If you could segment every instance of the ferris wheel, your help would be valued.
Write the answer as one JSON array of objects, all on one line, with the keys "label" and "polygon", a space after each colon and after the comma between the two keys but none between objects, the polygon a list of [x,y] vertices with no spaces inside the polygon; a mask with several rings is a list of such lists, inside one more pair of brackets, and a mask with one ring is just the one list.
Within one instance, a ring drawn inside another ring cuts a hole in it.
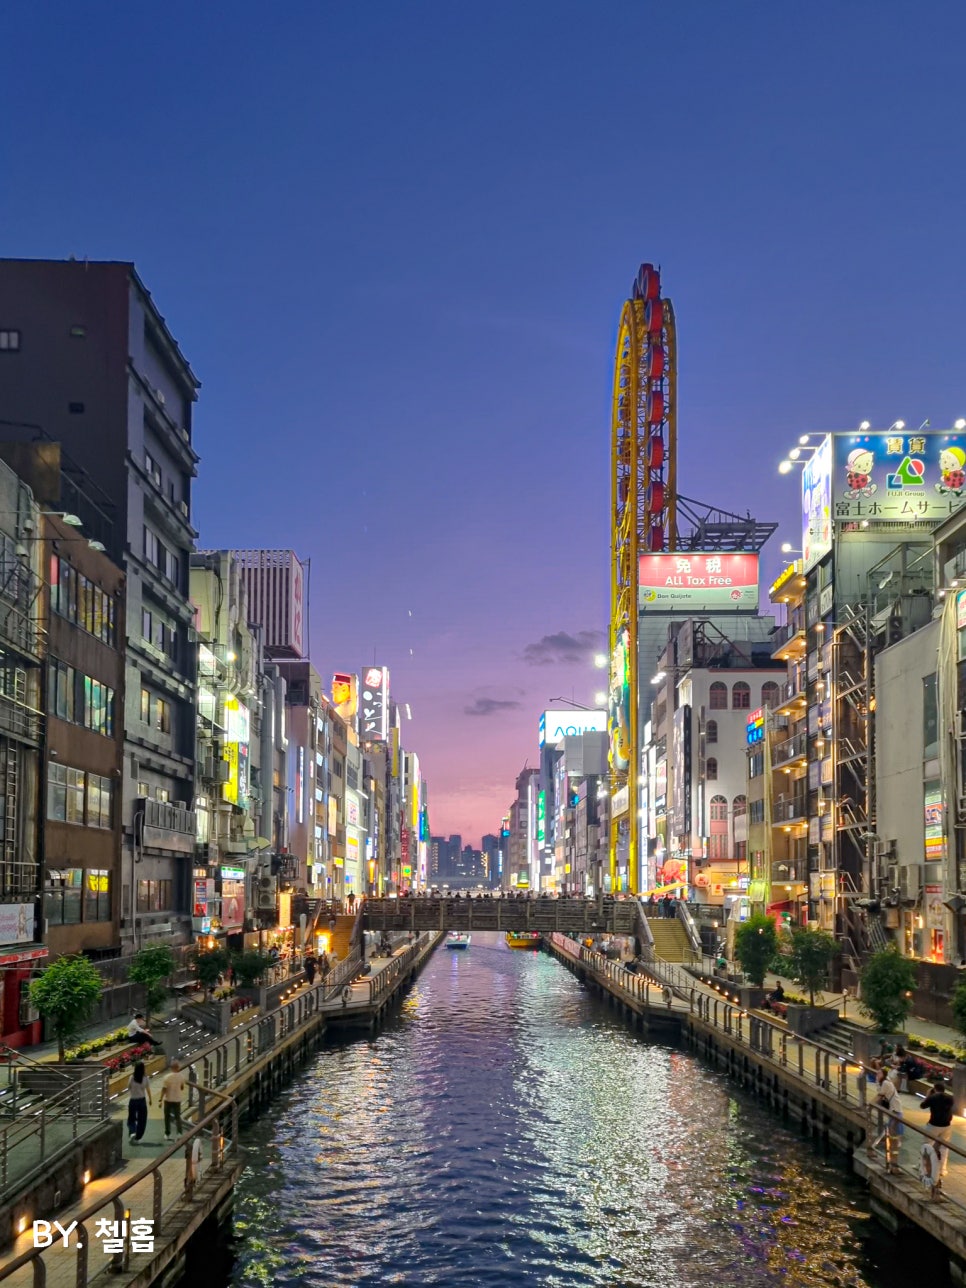
[{"label": "ferris wheel", "polygon": [[638,805],[640,772],[638,619],[639,607],[639,559],[642,554],[674,549],[676,533],[676,457],[677,363],[674,312],[670,301],[662,297],[659,270],[647,263],[642,264],[622,309],[615,356],[611,427],[612,477],[611,546],[610,685],[609,715],[612,801],[610,836],[611,890],[616,886],[618,849],[623,835],[627,838],[628,882],[631,893],[639,890],[642,828]]}]

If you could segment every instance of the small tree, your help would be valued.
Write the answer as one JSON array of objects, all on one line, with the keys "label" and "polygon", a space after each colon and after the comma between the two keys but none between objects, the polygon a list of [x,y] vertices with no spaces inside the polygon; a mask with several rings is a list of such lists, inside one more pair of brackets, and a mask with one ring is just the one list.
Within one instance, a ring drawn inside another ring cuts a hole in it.
[{"label": "small tree", "polygon": [[102,978],[86,956],[61,956],[48,965],[39,977],[30,984],[30,1002],[52,1026],[58,1042],[58,1060],[64,1062],[66,1043],[75,1038],[91,1016],[102,991]]},{"label": "small tree", "polygon": [[258,983],[274,963],[268,954],[256,950],[240,953],[233,957],[232,964],[237,982],[244,986],[249,987]]},{"label": "small tree", "polygon": [[209,950],[198,950],[194,953],[192,961],[207,998],[217,983],[219,977],[228,967],[230,960],[228,953],[224,949],[216,948]]},{"label": "small tree", "polygon": [[837,950],[836,940],[829,932],[798,927],[790,930],[783,943],[781,956],[775,964],[777,969],[780,960],[783,973],[808,990],[810,1005],[815,1006],[815,993],[828,983],[831,962]]},{"label": "small tree", "polygon": [[150,1023],[151,1011],[161,1006],[168,994],[167,980],[173,974],[175,967],[174,953],[168,944],[159,944],[143,948],[134,957],[128,971],[128,980],[145,986],[146,1012],[146,1022]]},{"label": "small tree", "polygon": [[754,985],[758,987],[763,986],[766,973],[774,961],[778,948],[777,931],[773,918],[760,914],[755,914],[737,928],[734,941],[735,956]]},{"label": "small tree", "polygon": [[912,991],[916,986],[917,972],[915,961],[901,956],[895,944],[873,955],[860,972],[860,1006],[864,1014],[872,1018],[880,1032],[889,1033],[901,1030],[912,1007]]}]

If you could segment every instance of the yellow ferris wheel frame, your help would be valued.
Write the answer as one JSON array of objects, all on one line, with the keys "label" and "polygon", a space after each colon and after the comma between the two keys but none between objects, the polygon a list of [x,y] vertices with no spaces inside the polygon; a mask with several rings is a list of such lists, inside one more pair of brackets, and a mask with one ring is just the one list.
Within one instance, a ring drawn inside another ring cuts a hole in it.
[{"label": "yellow ferris wheel frame", "polygon": [[[642,831],[640,813],[641,739],[638,633],[639,605],[639,558],[643,553],[675,549],[676,537],[677,356],[675,319],[671,301],[661,297],[659,271],[649,264],[642,265],[622,310],[615,356],[611,422],[611,600],[609,637],[612,705],[611,754],[611,816],[609,837],[610,889],[616,890],[619,825],[626,813],[628,837],[628,885],[632,894],[641,891]],[[625,681],[614,673],[620,644],[626,656],[626,695],[619,704],[626,712],[626,729],[613,715],[614,693],[619,693]],[[614,805],[625,786],[623,809],[615,816]]]}]

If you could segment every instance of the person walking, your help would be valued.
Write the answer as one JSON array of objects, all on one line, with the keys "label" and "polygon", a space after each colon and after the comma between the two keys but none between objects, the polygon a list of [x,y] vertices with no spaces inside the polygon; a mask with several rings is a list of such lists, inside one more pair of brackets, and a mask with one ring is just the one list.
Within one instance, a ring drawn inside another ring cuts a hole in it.
[{"label": "person walking", "polygon": [[350,915],[354,913],[355,903],[356,897],[354,891],[350,891],[347,896],[347,904]]},{"label": "person walking", "polygon": [[940,1158],[939,1184],[948,1171],[949,1146],[952,1136],[952,1124],[954,1108],[954,1099],[941,1078],[934,1081],[932,1093],[921,1101],[921,1107],[929,1112],[929,1119],[925,1130],[936,1142],[935,1149]]},{"label": "person walking", "polygon": [[162,1084],[161,1095],[164,1117],[164,1132],[166,1141],[171,1139],[171,1127],[173,1122],[178,1136],[182,1134],[181,1108],[187,1079],[181,1068],[180,1062],[176,1059],[171,1062],[170,1071]]},{"label": "person walking", "polygon": [[128,1125],[130,1144],[139,1143],[144,1135],[147,1123],[148,1107],[152,1102],[151,1092],[143,1061],[137,1061],[134,1066],[128,1086],[129,1099],[128,1110]]},{"label": "person walking", "polygon": [[[886,1071],[882,1069],[879,1073],[876,1098],[870,1112],[878,1119],[879,1132],[869,1147],[869,1156],[873,1155],[880,1143],[884,1143],[887,1170],[893,1174],[898,1173],[898,1159],[900,1139],[904,1129],[902,1118],[902,1105],[895,1083]],[[876,1112],[887,1109],[888,1113]]]},{"label": "person walking", "polygon": [[304,967],[307,983],[310,987],[312,986],[317,972],[318,964],[317,960],[313,953],[309,952],[306,956],[304,962]]}]

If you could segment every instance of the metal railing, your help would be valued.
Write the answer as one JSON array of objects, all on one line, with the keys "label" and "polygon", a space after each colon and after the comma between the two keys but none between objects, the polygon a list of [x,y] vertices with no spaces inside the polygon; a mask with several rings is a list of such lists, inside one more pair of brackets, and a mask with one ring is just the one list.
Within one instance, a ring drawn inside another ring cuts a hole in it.
[{"label": "metal railing", "polygon": [[[107,1094],[107,1073],[106,1069],[75,1080],[54,1095],[33,1103],[0,1129],[0,1193],[4,1193],[16,1174],[17,1184],[26,1184],[36,1174],[48,1167],[53,1157],[69,1145],[86,1135],[109,1116],[110,1104]],[[48,1067],[40,1066],[46,1074]],[[12,1167],[14,1160],[20,1165]],[[52,1072],[59,1073],[55,1066]]]},{"label": "metal railing", "polygon": [[[73,1281],[77,1288],[83,1288],[106,1267],[115,1274],[129,1270],[132,1252],[131,1213],[139,1217],[138,1204],[150,1202],[153,1240],[165,1234],[168,1216],[185,1200],[189,1201],[199,1181],[214,1174],[230,1171],[240,1155],[238,1109],[235,1100],[214,1089],[201,1089],[196,1122],[180,1139],[108,1194],[88,1204],[78,1215],[72,1248],[66,1248],[58,1238],[48,1250],[54,1257],[63,1257],[72,1251],[75,1258]],[[47,1277],[46,1248],[30,1248],[0,1270],[0,1283],[30,1266],[34,1288],[43,1288]],[[124,1230],[122,1250],[115,1253],[104,1253],[98,1258],[104,1265],[92,1265],[91,1251],[97,1248],[92,1226],[100,1213]],[[183,1151],[186,1163],[183,1179],[179,1168],[174,1179],[165,1176],[161,1166]],[[195,1141],[206,1137],[211,1136],[207,1159],[202,1145],[202,1156],[195,1169],[192,1162]],[[208,1109],[209,1097],[220,1102],[212,1109]]]},{"label": "metal railing", "polygon": [[426,950],[427,946],[438,937],[431,932],[420,934],[414,942],[406,947],[398,956],[394,956],[389,963],[374,976],[368,979],[369,993],[368,1001],[371,1004],[381,1000],[395,987],[399,979]]},{"label": "metal railing", "polygon": [[606,958],[603,954],[578,943],[560,932],[553,932],[550,937],[553,944],[593,970],[598,976],[606,979],[623,991],[627,996],[636,1000],[648,1008],[668,1009],[662,990],[660,995],[652,999],[651,994],[652,983],[647,975],[631,972],[624,965]]}]

